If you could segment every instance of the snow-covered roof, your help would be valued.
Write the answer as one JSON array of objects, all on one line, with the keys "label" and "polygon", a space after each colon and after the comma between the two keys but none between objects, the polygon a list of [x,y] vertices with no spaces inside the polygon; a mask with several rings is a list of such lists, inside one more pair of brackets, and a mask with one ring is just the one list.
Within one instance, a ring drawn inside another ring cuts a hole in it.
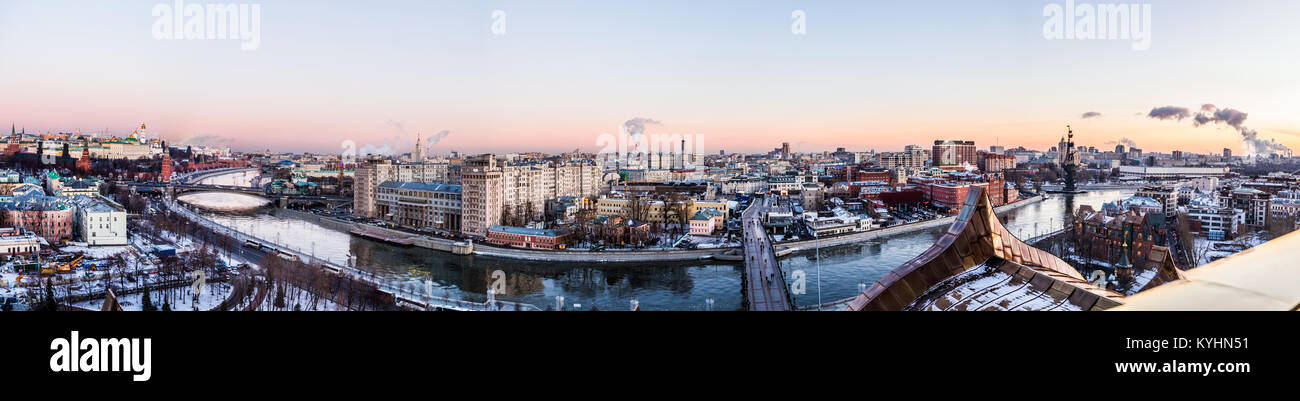
[{"label": "snow-covered roof", "polygon": [[1158,201],[1149,197],[1134,196],[1123,200],[1121,202],[1124,206],[1129,207],[1135,206],[1140,207],[1147,207],[1160,208],[1164,206]]}]

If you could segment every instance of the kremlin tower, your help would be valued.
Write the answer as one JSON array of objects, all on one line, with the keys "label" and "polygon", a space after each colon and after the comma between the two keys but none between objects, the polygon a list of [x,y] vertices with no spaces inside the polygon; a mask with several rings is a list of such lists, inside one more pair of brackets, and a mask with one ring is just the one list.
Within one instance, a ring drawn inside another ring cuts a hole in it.
[{"label": "kremlin tower", "polygon": [[75,169],[83,175],[88,175],[90,172],[92,164],[89,150],[90,146],[89,141],[85,141],[83,148],[83,152],[81,156],[76,162]]},{"label": "kremlin tower", "polygon": [[159,181],[162,182],[168,182],[173,172],[173,166],[166,143],[164,141],[163,146],[163,150]]}]

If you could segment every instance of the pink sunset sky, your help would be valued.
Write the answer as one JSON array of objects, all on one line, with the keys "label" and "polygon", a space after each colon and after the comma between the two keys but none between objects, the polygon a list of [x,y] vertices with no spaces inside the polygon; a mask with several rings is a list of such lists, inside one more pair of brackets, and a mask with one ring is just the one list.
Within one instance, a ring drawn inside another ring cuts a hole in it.
[{"label": "pink sunset sky", "polygon": [[[615,133],[623,122],[639,116],[660,121],[646,132],[702,135],[708,152],[761,152],[789,141],[796,151],[895,149],[940,139],[974,139],[982,149],[994,144],[1047,149],[1072,125],[1082,146],[1112,147],[1119,138],[1129,138],[1146,151],[1241,152],[1241,137],[1230,126],[1148,118],[1153,107],[1176,106],[1196,111],[1205,102],[1249,113],[1244,125],[1293,149],[1300,148],[1300,31],[1298,2],[1153,1],[1152,48],[1134,52],[1127,41],[1050,41],[1042,35],[1044,1],[939,2],[940,6],[910,2],[760,2],[743,4],[679,2],[443,2],[325,3],[261,2],[261,47],[245,52],[235,40],[156,40],[151,35],[153,1],[90,2],[7,1],[0,4],[0,121],[35,131],[128,133],[142,122],[171,143],[211,143],[242,150],[340,152],[343,140],[407,152],[418,134],[450,133],[431,152],[596,151],[599,135]],[[807,12],[807,34],[791,34],[791,9]],[[508,33],[493,35],[491,12],[505,10]]]}]

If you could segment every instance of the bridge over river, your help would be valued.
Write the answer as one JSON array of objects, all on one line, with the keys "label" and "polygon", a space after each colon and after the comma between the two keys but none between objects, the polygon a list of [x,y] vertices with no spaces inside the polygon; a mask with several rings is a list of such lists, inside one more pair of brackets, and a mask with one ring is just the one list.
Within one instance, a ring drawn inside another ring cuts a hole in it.
[{"label": "bridge over river", "polygon": [[771,239],[764,229],[761,218],[771,206],[772,198],[764,197],[752,203],[742,214],[742,219],[744,238],[744,286],[745,304],[748,310],[761,311],[792,311],[794,303],[779,265]]},{"label": "bridge over river", "polygon": [[[173,199],[180,194],[191,193],[236,193],[263,198],[275,202],[281,207],[285,207],[294,202],[310,202],[322,204],[329,208],[334,208],[351,204],[354,199],[347,197],[316,195],[276,194],[269,193],[262,188],[245,186],[205,184],[196,183],[202,179],[193,177],[171,182],[116,181],[120,185],[125,185],[134,189],[141,188],[151,188],[162,192],[169,198]],[[205,174],[204,176],[219,175],[217,174]],[[220,174],[229,174],[228,170]]]}]

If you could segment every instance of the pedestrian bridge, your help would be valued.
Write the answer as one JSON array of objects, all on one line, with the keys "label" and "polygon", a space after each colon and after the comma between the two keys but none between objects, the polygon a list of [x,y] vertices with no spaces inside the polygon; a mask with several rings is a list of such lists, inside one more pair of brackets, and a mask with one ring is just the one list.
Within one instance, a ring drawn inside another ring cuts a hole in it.
[{"label": "pedestrian bridge", "polygon": [[768,197],[754,200],[742,214],[744,246],[744,275],[745,287],[742,289],[747,309],[757,311],[786,311],[793,310],[793,302],[782,271],[781,271],[771,239],[762,226],[761,217],[767,210],[772,200]]}]

